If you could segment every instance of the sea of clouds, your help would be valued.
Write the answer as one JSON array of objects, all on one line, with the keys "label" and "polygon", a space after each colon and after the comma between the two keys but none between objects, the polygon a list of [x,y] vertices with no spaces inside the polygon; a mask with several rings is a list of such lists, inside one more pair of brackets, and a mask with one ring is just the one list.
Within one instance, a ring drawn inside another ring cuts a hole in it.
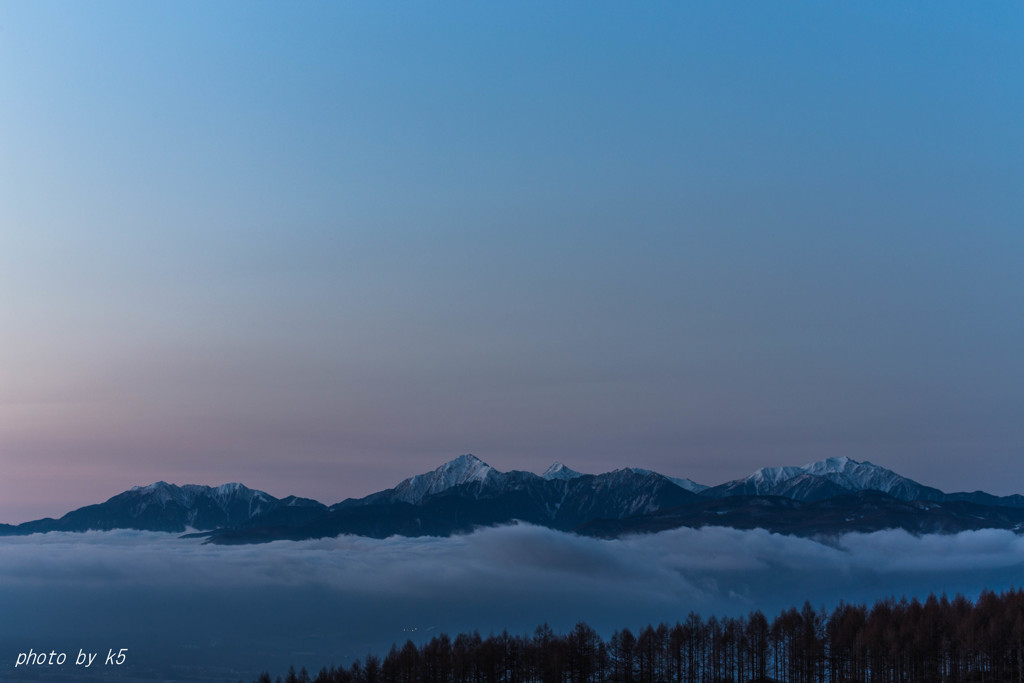
[{"label": "sea of clouds", "polygon": [[616,629],[685,618],[691,610],[708,615],[743,614],[759,608],[769,616],[805,601],[829,608],[840,602],[870,602],[886,596],[924,597],[930,592],[976,596],[984,588],[1000,590],[1024,584],[1024,538],[1000,529],[918,537],[896,530],[816,540],[725,528],[683,529],[613,540],[587,538],[518,523],[448,538],[340,538],[241,546],[215,546],[169,534],[132,531],[60,533],[0,539],[0,671],[24,648],[129,647],[134,664],[164,676],[170,666],[224,666],[231,675],[301,664],[317,669],[323,664],[347,664],[369,652],[384,654],[393,643],[464,631],[530,633],[542,622],[563,631],[584,620],[607,636]]}]

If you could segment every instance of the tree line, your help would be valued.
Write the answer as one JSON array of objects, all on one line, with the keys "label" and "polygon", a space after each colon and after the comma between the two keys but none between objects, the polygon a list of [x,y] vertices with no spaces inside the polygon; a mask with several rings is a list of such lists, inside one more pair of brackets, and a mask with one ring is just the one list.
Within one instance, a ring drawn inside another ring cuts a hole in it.
[{"label": "tree line", "polygon": [[[305,669],[277,677],[277,683],[908,683],[1024,683],[1024,590],[1012,589],[1003,593],[983,592],[975,603],[960,595],[952,599],[930,595],[925,601],[884,599],[871,606],[841,604],[830,612],[805,603],[801,609],[789,608],[770,620],[759,610],[741,617],[703,617],[692,612],[682,623],[649,625],[636,633],[624,628],[606,640],[582,621],[566,634],[557,634],[543,624],[531,636],[500,634],[482,638],[479,633],[437,636],[418,646],[410,640],[381,657],[370,655],[346,668],[325,668],[312,677]],[[254,683],[275,683],[265,672]]]}]

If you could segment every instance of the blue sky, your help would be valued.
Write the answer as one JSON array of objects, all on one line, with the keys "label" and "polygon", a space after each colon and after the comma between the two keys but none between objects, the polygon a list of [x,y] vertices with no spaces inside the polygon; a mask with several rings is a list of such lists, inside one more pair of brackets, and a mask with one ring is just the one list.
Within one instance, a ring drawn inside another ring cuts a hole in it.
[{"label": "blue sky", "polygon": [[278,495],[301,494],[331,502],[375,490],[467,451],[502,469],[542,469],[556,458],[583,472],[635,464],[713,484],[766,465],[797,464],[835,455],[867,459],[939,488],[1021,492],[1024,480],[1024,319],[1021,315],[1024,187],[1024,8],[1017,4],[887,3],[490,4],[280,3],[5,3],[0,6],[0,376],[0,521],[53,515],[153,480],[204,483],[238,480]]}]

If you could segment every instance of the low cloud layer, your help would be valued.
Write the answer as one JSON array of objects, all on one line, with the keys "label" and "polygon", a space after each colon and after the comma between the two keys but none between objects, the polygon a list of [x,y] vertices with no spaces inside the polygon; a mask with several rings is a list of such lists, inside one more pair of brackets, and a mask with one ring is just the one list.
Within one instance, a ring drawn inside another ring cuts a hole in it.
[{"label": "low cloud layer", "polygon": [[691,609],[706,614],[742,614],[758,608],[770,615],[805,601],[831,607],[840,601],[869,602],[884,596],[923,596],[933,591],[974,596],[984,588],[1006,589],[1024,580],[1024,538],[999,530],[916,537],[901,531],[853,534],[822,542],[754,531],[720,528],[686,529],[616,540],[589,539],[528,525],[513,525],[450,538],[393,538],[382,540],[354,537],[236,547],[213,546],[167,534],[127,531],[0,538],[0,664],[5,669],[24,648],[131,647],[135,663],[160,669],[176,664],[230,667],[232,675],[295,662],[313,667],[346,662],[369,651],[382,654],[395,642],[469,630],[527,632],[546,621],[559,631],[585,620],[607,635],[614,629],[684,618]]}]

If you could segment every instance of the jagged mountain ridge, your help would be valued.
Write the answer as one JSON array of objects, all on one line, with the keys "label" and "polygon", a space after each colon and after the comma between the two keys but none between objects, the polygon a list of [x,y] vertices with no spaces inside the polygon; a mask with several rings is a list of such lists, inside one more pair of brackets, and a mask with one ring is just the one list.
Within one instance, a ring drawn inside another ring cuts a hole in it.
[{"label": "jagged mountain ridge", "polygon": [[393,535],[415,536],[426,535],[442,536],[470,531],[478,527],[521,521],[560,530],[569,531],[589,521],[606,518],[619,519],[691,504],[699,500],[698,496],[677,486],[664,476],[655,473],[639,474],[627,468],[600,475],[583,475],[569,479],[549,479],[527,472],[492,473],[426,496],[415,505],[398,498],[402,492],[398,487],[357,500],[348,500],[331,507],[327,514],[303,524],[287,528],[252,525],[216,532],[210,536],[212,542],[229,544],[281,539],[295,540],[333,536],[345,533],[382,538]]},{"label": "jagged mountain ridge", "polygon": [[280,499],[235,483],[214,487],[194,485],[178,486],[164,482],[134,487],[101,503],[80,508],[57,519],[47,518],[15,526],[0,526],[0,535],[57,531],[109,530],[119,528],[177,532],[221,530],[226,535],[286,537],[348,533],[375,535],[434,533],[446,534],[483,525],[521,520],[566,530],[597,517],[620,518],[689,503],[696,495],[675,483],[671,478],[645,470],[626,468],[599,475],[582,474],[557,463],[541,475],[521,471],[499,472],[471,454],[457,457],[433,471],[408,478],[392,488],[358,499],[348,499],[328,508],[317,501],[292,497]]},{"label": "jagged mountain ridge", "polygon": [[[671,525],[760,526],[789,533],[823,533],[830,523],[849,528],[848,518],[868,527],[942,531],[987,527],[1020,529],[1018,522],[1024,522],[1024,496],[997,497],[983,492],[946,494],[868,462],[833,457],[800,467],[762,468],[748,477],[713,487],[639,468],[625,468],[602,474],[583,474],[556,462],[541,475],[522,471],[500,472],[469,453],[426,473],[407,478],[394,487],[357,499],[349,499],[328,507],[316,501],[290,496],[282,500],[236,483],[214,487],[194,485],[178,486],[162,482],[130,489],[102,503],[75,510],[58,519],[42,519],[16,526],[0,525],[0,535],[124,528],[179,532],[191,529],[206,531],[212,542],[229,543],[330,536],[346,533],[380,537],[391,535],[446,535],[518,520],[557,529],[602,535],[652,531]],[[817,502],[842,501],[843,516],[832,514],[814,519]]]},{"label": "jagged mountain ridge", "polygon": [[57,519],[47,518],[11,527],[7,532],[23,534],[53,531],[72,531],[130,529],[156,531],[183,532],[189,529],[209,530],[246,524],[258,519],[262,522],[278,519],[295,521],[325,511],[326,507],[316,501],[291,496],[280,500],[262,491],[251,489],[239,483],[232,483],[214,487],[198,485],[179,486],[160,481],[146,486],[136,486],[101,503],[78,508]]},{"label": "jagged mountain ridge", "polygon": [[889,470],[866,461],[858,461],[845,457],[835,457],[797,467],[781,467],[761,468],[746,478],[732,481],[706,490],[702,494],[712,497],[720,497],[740,495],[779,496],[805,501],[822,500],[836,496],[863,491],[880,491],[902,501],[925,500],[941,501],[947,499],[947,495],[937,489],[925,486]]},{"label": "jagged mountain ridge", "polygon": [[[430,509],[448,509],[451,500],[462,501],[463,508],[471,500],[479,518],[498,523],[515,519],[566,529],[596,517],[624,517],[691,502],[696,495],[680,487],[669,478],[654,472],[626,468],[598,475],[580,474],[556,463],[542,475],[516,470],[502,473],[472,455],[461,455],[432,472],[404,480],[395,487],[358,499],[348,499],[330,507],[336,521],[345,519],[344,511],[371,506],[384,506],[404,503]],[[348,528],[339,521],[339,528]]]},{"label": "jagged mountain ridge", "polygon": [[[649,533],[682,526],[726,526],[745,529],[759,527],[780,533],[811,536],[899,528],[915,533],[952,533],[984,527],[1024,531],[1024,507],[975,504],[954,493],[938,501],[930,498],[947,495],[869,463],[837,458],[799,467],[763,469],[733,485],[693,493],[672,478],[640,468],[626,468],[599,475],[539,476],[525,471],[499,472],[468,454],[419,479],[412,478],[391,489],[333,506],[327,515],[300,526],[283,529],[251,527],[215,532],[210,541],[225,544],[332,536],[344,533],[378,537],[393,535],[446,535],[516,520],[582,534],[613,537],[636,533]],[[416,481],[435,484],[413,504],[403,499]],[[742,491],[744,485],[761,487],[753,496]],[[562,470],[556,463],[545,475]]]},{"label": "jagged mountain ridge", "polygon": [[348,499],[330,507],[334,510],[360,505],[403,502],[420,505],[427,497],[440,494],[457,487],[466,486],[462,494],[481,497],[524,488],[542,486],[537,479],[553,483],[548,488],[553,491],[561,491],[563,487],[579,489],[566,483],[581,479],[601,491],[606,490],[606,481],[624,482],[631,474],[641,478],[652,477],[651,482],[667,481],[686,491],[694,493],[710,488],[687,479],[671,477],[650,470],[638,468],[625,468],[598,475],[583,474],[567,467],[560,462],[556,462],[540,475],[518,470],[499,472],[472,454],[464,454],[427,473],[405,479],[393,488],[384,490],[359,499]]}]

